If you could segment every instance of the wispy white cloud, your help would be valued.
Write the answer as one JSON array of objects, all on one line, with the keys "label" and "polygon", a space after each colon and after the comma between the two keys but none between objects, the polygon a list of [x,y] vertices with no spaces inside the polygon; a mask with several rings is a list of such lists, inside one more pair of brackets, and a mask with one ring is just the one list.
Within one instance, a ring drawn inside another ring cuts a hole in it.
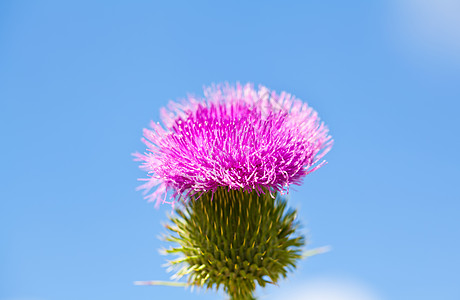
[{"label": "wispy white cloud", "polygon": [[278,300],[284,300],[288,299],[299,300],[383,300],[377,296],[377,294],[368,287],[363,284],[353,280],[336,278],[320,278],[322,279],[309,280],[298,286],[296,286],[290,289],[283,289],[282,293],[280,291],[270,297],[266,297],[265,299]]},{"label": "wispy white cloud", "polygon": [[389,22],[390,33],[394,37],[398,44],[403,46],[412,53],[416,53],[431,58],[444,60],[446,59],[460,62],[460,1],[456,0],[393,0],[388,3],[391,3],[389,15],[390,15]]}]

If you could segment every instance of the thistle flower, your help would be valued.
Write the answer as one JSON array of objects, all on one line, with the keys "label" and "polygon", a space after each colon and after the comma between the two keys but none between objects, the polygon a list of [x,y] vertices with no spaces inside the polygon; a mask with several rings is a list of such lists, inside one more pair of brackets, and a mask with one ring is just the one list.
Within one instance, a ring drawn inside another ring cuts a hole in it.
[{"label": "thistle flower", "polygon": [[[277,94],[262,86],[256,90],[251,84],[231,86],[227,85],[205,88],[203,99],[191,96],[179,103],[171,102],[168,110],[162,109],[163,126],[152,122],[150,130],[145,129],[143,142],[147,145],[147,153],[135,155],[150,176],[140,188],[146,191],[148,199],[157,203],[166,202],[175,203],[180,200],[181,205],[170,218],[171,223],[166,226],[169,234],[166,240],[176,244],[165,252],[179,255],[169,264],[177,269],[176,278],[187,276],[188,285],[218,289],[221,285],[231,299],[253,299],[256,285],[264,286],[268,283],[274,284],[290,270],[295,268],[305,242],[303,236],[295,232],[298,225],[295,210],[287,210],[285,201],[281,196],[288,191],[291,184],[300,184],[303,177],[323,165],[322,157],[331,149],[332,141],[327,129],[312,108],[286,93]],[[168,192],[172,192],[171,202],[167,198]],[[155,187],[155,192],[148,193]]]},{"label": "thistle flower", "polygon": [[168,110],[162,109],[162,117],[165,129],[158,123],[151,123],[151,129],[144,129],[143,141],[147,146],[147,154],[135,154],[138,160],[143,161],[142,168],[148,172],[149,176],[140,188],[148,192],[157,185],[156,191],[146,196],[150,201],[167,202],[166,192],[172,191],[174,200],[191,196],[205,192],[215,192],[220,187],[236,190],[255,191],[262,194],[264,190],[285,193],[291,184],[300,184],[303,177],[323,165],[321,159],[331,148],[332,142],[327,129],[312,108],[284,91],[279,95],[261,85],[257,91],[250,83],[243,86],[238,84],[234,87],[229,85],[213,86],[204,90],[204,99],[190,96],[181,103],[170,102]]}]

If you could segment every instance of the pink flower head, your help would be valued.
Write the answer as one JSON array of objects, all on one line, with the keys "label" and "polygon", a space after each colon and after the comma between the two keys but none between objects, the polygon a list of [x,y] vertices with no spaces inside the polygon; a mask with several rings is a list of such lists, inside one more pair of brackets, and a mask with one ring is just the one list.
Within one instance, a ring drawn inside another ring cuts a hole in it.
[{"label": "pink flower head", "polygon": [[[277,94],[262,85],[257,89],[251,84],[233,86],[226,84],[205,88],[203,98],[189,97],[181,103],[170,102],[168,108],[161,111],[164,127],[157,123],[151,122],[151,129],[144,129],[143,141],[147,146],[147,153],[134,155],[142,162],[141,168],[148,172],[148,178],[142,180],[147,182],[138,188],[145,190],[148,200],[166,203],[167,191],[173,191],[172,198],[176,199],[206,192],[215,192],[218,187],[225,187],[229,189],[242,189],[249,192],[254,190],[263,194],[265,190],[283,193],[288,190],[290,184],[300,184],[303,177],[317,169],[326,162],[320,159],[330,150],[332,143],[327,127],[322,123],[313,109],[293,96],[284,92]],[[154,186],[157,191],[148,194]]]}]

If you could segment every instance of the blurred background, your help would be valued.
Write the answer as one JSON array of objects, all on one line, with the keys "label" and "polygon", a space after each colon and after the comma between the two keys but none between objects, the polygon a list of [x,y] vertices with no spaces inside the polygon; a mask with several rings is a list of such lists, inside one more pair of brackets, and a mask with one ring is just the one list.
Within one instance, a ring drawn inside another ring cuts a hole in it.
[{"label": "blurred background", "polygon": [[333,251],[307,259],[279,286],[257,292],[261,299],[358,300],[460,299],[460,198],[459,185],[460,157],[459,119],[460,101],[460,2],[453,0],[321,1],[2,1],[0,5],[0,300],[123,299],[223,299],[222,295],[180,288],[133,286],[135,280],[168,280],[170,276],[162,266],[166,259],[157,250],[167,245],[158,239],[171,206],[156,208],[135,191],[137,179],[145,175],[132,160],[131,153],[145,150],[139,138],[150,120],[159,121],[159,108],[190,93],[200,95],[203,86],[223,81],[262,84],[278,91],[286,90],[313,106],[330,128],[336,144],[326,158],[330,163],[307,177],[304,184],[290,193],[290,205],[299,209],[304,232],[309,237],[309,248],[330,245]]}]

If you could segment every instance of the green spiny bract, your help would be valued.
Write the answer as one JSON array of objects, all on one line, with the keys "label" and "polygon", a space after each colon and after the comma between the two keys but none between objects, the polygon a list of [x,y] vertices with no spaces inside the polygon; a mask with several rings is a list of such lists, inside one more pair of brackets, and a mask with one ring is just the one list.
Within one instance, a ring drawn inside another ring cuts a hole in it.
[{"label": "green spiny bract", "polygon": [[176,243],[176,247],[165,250],[171,254],[178,254],[178,258],[169,263],[173,266],[180,266],[174,277],[179,278],[187,274],[188,285],[204,287],[218,290],[221,285],[231,299],[237,300],[255,299],[253,295],[257,283],[263,288],[267,283],[276,284],[281,277],[285,277],[288,271],[296,267],[297,260],[301,258],[301,252],[304,245],[304,238],[296,234],[294,230],[298,227],[295,210],[286,211],[286,202],[279,198],[273,199],[268,192],[258,195],[254,191],[250,193],[239,190],[227,190],[221,187],[214,194],[206,193],[197,199],[191,199],[185,205],[184,209],[176,209],[176,215],[170,217],[172,224],[165,227],[171,232],[166,240]]}]

